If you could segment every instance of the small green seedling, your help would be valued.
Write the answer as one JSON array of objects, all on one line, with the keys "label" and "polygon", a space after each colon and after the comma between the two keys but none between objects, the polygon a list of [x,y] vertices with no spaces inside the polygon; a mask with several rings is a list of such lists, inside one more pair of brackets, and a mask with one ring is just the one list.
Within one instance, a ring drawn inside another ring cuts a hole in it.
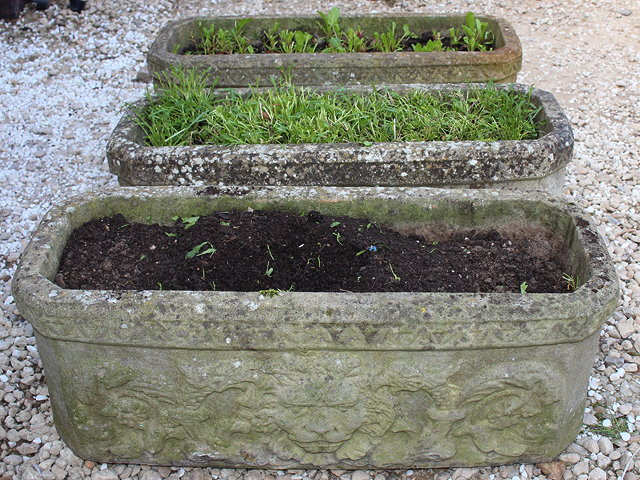
[{"label": "small green seedling", "polygon": [[147,258],[147,255],[143,254],[139,257],[139,261],[141,261]]},{"label": "small green seedling", "polygon": [[414,36],[410,31],[407,24],[403,25],[403,34],[399,37],[396,36],[396,23],[392,22],[390,28],[386,31],[382,33],[374,32],[374,41],[371,43],[373,48],[381,52],[395,52],[403,49],[403,41]]},{"label": "small green seedling", "polygon": [[267,262],[267,266],[265,271],[264,274],[265,276],[270,277],[272,276],[274,269],[272,266],[271,268],[269,262]]},{"label": "small green seedling", "polygon": [[334,228],[342,224],[340,223],[342,222],[335,221],[330,224],[331,229],[332,228]]},{"label": "small green seedling", "polygon": [[527,289],[529,286],[529,284],[525,281],[520,284],[520,293],[524,294],[525,292],[526,294]]},{"label": "small green seedling", "polygon": [[321,28],[324,34],[327,38],[338,37],[342,34],[339,22],[341,12],[338,7],[333,7],[329,12],[325,13],[319,11],[317,12],[322,19],[322,23],[318,22],[319,27]]},{"label": "small green seedling", "polygon": [[[210,242],[206,241],[192,248],[185,256],[186,259],[192,259],[198,256],[207,254],[211,254],[211,255],[217,251]],[[205,250],[204,248],[208,246]]]},{"label": "small green seedling", "polygon": [[392,266],[390,262],[388,264],[391,272],[393,276],[395,281],[400,281],[401,279],[394,271]]},{"label": "small green seedling", "polygon": [[465,25],[462,27],[465,34],[462,40],[469,51],[486,51],[491,48],[494,41],[494,34],[489,30],[487,22],[483,22],[476,18],[472,12],[467,12]]},{"label": "small green seedling", "polygon": [[156,282],[156,286],[157,285],[159,290],[163,290],[163,286],[161,282]]},{"label": "small green seedling", "polygon": [[343,245],[342,238],[343,238],[341,234],[338,232],[333,232],[333,234],[335,237],[338,244]]},{"label": "small green seedling", "polygon": [[571,291],[575,291],[578,287],[578,278],[566,273],[562,273],[562,279],[566,286],[567,290]]},{"label": "small green seedling", "polygon": [[[200,217],[198,216],[186,217],[182,217],[174,216],[171,220],[176,221],[181,220],[183,224],[183,228],[186,229],[193,227],[196,224]],[[170,236],[172,235],[167,235]]]},{"label": "small green seedling", "polygon": [[271,259],[271,260],[275,260],[273,256],[269,245],[266,245],[266,247],[268,254]]}]

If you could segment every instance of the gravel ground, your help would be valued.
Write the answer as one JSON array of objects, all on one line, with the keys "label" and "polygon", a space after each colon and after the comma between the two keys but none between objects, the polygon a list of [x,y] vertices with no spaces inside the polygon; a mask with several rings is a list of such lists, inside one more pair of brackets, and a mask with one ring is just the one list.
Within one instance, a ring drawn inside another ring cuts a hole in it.
[{"label": "gravel ground", "polygon": [[578,1],[456,0],[442,2],[357,0],[338,2],[343,11],[487,12],[508,18],[514,25],[523,43],[525,58],[520,80],[554,92],[574,124],[577,150],[566,183],[566,195],[591,211],[618,267],[622,289],[621,305],[604,327],[591,381],[583,433],[554,464],[440,470],[344,472],[340,471],[285,471],[155,468],[82,462],[61,442],[52,424],[50,404],[32,328],[17,312],[9,286],[18,258],[35,226],[49,206],[75,193],[117,184],[108,171],[104,155],[107,138],[119,117],[119,106],[138,97],[147,89],[144,56],[158,28],[169,19],[197,13],[239,14],[313,12],[333,5],[315,0],[213,0],[209,2],[156,0],[89,1],[89,8],[80,15],[71,12],[58,0],[44,13],[28,9],[18,21],[0,21],[0,146],[1,223],[0,234],[0,391],[0,479],[16,478],[53,480],[91,478],[98,480],[182,478],[190,480],[211,478],[259,480],[300,480],[305,477],[321,480],[454,479],[484,478],[601,480],[622,478],[634,480],[640,477],[640,455],[633,456],[640,448],[640,265],[640,188],[639,184],[640,154],[640,6],[633,0]]}]

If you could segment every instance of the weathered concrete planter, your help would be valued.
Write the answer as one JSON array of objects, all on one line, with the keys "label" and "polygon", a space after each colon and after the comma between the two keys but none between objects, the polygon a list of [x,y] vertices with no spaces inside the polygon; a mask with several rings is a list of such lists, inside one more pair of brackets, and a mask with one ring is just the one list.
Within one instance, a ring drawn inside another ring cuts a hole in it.
[{"label": "weathered concrete planter", "polygon": [[[169,23],[162,28],[150,49],[147,58],[149,72],[154,76],[170,71],[171,67],[182,66],[207,71],[212,81],[218,79],[217,86],[240,87],[258,84],[270,85],[273,78],[279,78],[283,71],[289,72],[294,83],[298,85],[330,85],[485,82],[515,82],[522,63],[522,48],[514,29],[503,19],[487,16],[478,16],[480,20],[489,22],[489,26],[496,36],[496,49],[489,52],[443,52],[347,53],[273,54],[195,55],[179,54],[198,33],[197,22],[212,23],[221,28],[231,28],[240,17],[193,17]],[[465,15],[427,16],[423,14],[396,16],[384,14],[370,14],[341,17],[343,29],[360,26],[365,32],[384,31],[393,21],[399,25],[408,24],[412,31],[421,32],[435,30],[447,31],[451,27],[460,27],[465,21]],[[245,28],[245,34],[251,37],[270,27],[277,21],[283,29],[301,29],[312,32],[318,31],[318,15],[272,17],[256,16]]]},{"label": "weathered concrete planter", "polygon": [[[535,140],[483,142],[479,141],[447,142],[440,141],[422,142],[376,143],[370,146],[350,143],[336,144],[252,145],[229,146],[213,145],[170,147],[152,147],[144,145],[144,132],[133,121],[133,111],[129,110],[116,127],[108,143],[107,150],[110,171],[117,175],[121,185],[200,185],[205,184],[252,185],[393,186],[472,187],[476,188],[541,189],[559,195],[562,191],[565,168],[573,154],[573,135],[570,123],[552,94],[542,90],[532,89],[532,102],[543,108],[538,117],[542,125],[540,138]],[[397,91],[407,91],[415,88],[436,92],[454,89],[470,89],[479,87],[466,85],[399,85],[392,88]],[[526,92],[530,87],[515,85],[516,90]],[[368,91],[371,87],[350,87],[357,91]]]},{"label": "weathered concrete planter", "polygon": [[[45,370],[58,433],[79,456],[102,462],[135,462],[159,464],[292,467],[305,466],[352,468],[434,467],[544,461],[553,458],[575,438],[581,423],[588,379],[601,325],[614,309],[619,294],[614,269],[599,235],[579,208],[541,195],[525,197],[521,194],[420,189],[319,189],[285,188],[254,191],[248,196],[212,196],[212,187],[199,191],[194,188],[151,188],[117,189],[75,200],[48,213],[23,256],[12,287],[20,311],[33,325]],[[539,234],[540,224],[556,234],[554,239],[541,235],[540,248],[565,248],[573,274],[583,283],[576,292],[564,294],[354,293],[287,293],[269,299],[252,292],[135,291],[63,290],[52,283],[64,244],[72,230],[90,219],[122,212],[132,221],[171,222],[170,217],[247,207],[345,214],[366,218],[407,231],[448,231],[459,227]]]}]

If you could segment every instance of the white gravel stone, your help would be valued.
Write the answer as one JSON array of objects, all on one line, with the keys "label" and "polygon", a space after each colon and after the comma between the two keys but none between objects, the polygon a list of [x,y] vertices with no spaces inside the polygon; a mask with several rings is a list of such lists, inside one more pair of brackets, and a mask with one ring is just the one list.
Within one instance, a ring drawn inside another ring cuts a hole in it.
[{"label": "white gravel stone", "polygon": [[108,468],[101,470],[94,470],[91,476],[91,480],[118,480],[118,475],[112,470]]},{"label": "white gravel stone", "polygon": [[581,457],[579,454],[575,453],[563,453],[565,454],[561,454],[558,458],[559,460],[569,464],[574,464],[580,461]]},{"label": "white gravel stone", "polygon": [[152,469],[151,470],[147,470],[142,472],[139,476],[139,480],[162,480],[162,477],[159,472],[156,471]]},{"label": "white gravel stone", "polygon": [[607,475],[605,471],[598,467],[596,467],[590,472],[588,476],[589,480],[607,480]]},{"label": "white gravel stone", "polygon": [[609,455],[614,450],[614,446],[610,439],[606,437],[601,437],[598,441],[600,452],[601,452],[605,455]]},{"label": "white gravel stone", "polygon": [[359,470],[352,472],[351,476],[351,480],[369,480],[370,476],[367,472]]}]

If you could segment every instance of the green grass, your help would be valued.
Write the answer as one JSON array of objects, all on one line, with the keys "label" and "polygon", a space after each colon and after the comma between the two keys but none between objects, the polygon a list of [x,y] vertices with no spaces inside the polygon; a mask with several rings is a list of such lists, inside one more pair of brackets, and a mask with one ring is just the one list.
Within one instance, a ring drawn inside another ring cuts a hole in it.
[{"label": "green grass", "polygon": [[442,43],[439,32],[433,32],[433,38],[424,45],[416,42],[418,35],[410,31],[408,25],[404,24],[401,28],[392,21],[384,32],[375,32],[368,39],[359,27],[343,30],[340,24],[340,9],[335,7],[326,13],[318,12],[320,19],[317,23],[320,33],[297,30],[293,31],[280,28],[278,22],[268,29],[261,32],[258,39],[251,39],[243,33],[244,27],[252,20],[249,18],[236,21],[233,28],[216,28],[215,25],[199,22],[197,34],[191,40],[192,45],[183,53],[208,55],[219,54],[288,53],[316,53],[393,52],[407,50],[423,52],[440,51],[491,51],[495,40],[495,35],[489,28],[487,22],[479,21],[472,12],[468,12],[461,30],[453,27],[448,30],[447,47]]},{"label": "green grass", "polygon": [[233,91],[221,96],[206,87],[206,75],[191,71],[173,70],[173,78],[165,76],[154,92],[147,92],[148,106],[136,109],[136,123],[144,130],[147,146],[201,145],[333,143],[358,143],[366,145],[376,142],[453,141],[475,140],[482,141],[536,139],[539,127],[535,120],[540,108],[533,105],[529,94],[489,87],[476,89],[470,92],[454,91],[437,95],[417,90],[402,95],[386,89],[379,89],[365,95],[341,90],[324,93],[283,83],[261,93],[251,88],[251,93],[243,96]]}]

